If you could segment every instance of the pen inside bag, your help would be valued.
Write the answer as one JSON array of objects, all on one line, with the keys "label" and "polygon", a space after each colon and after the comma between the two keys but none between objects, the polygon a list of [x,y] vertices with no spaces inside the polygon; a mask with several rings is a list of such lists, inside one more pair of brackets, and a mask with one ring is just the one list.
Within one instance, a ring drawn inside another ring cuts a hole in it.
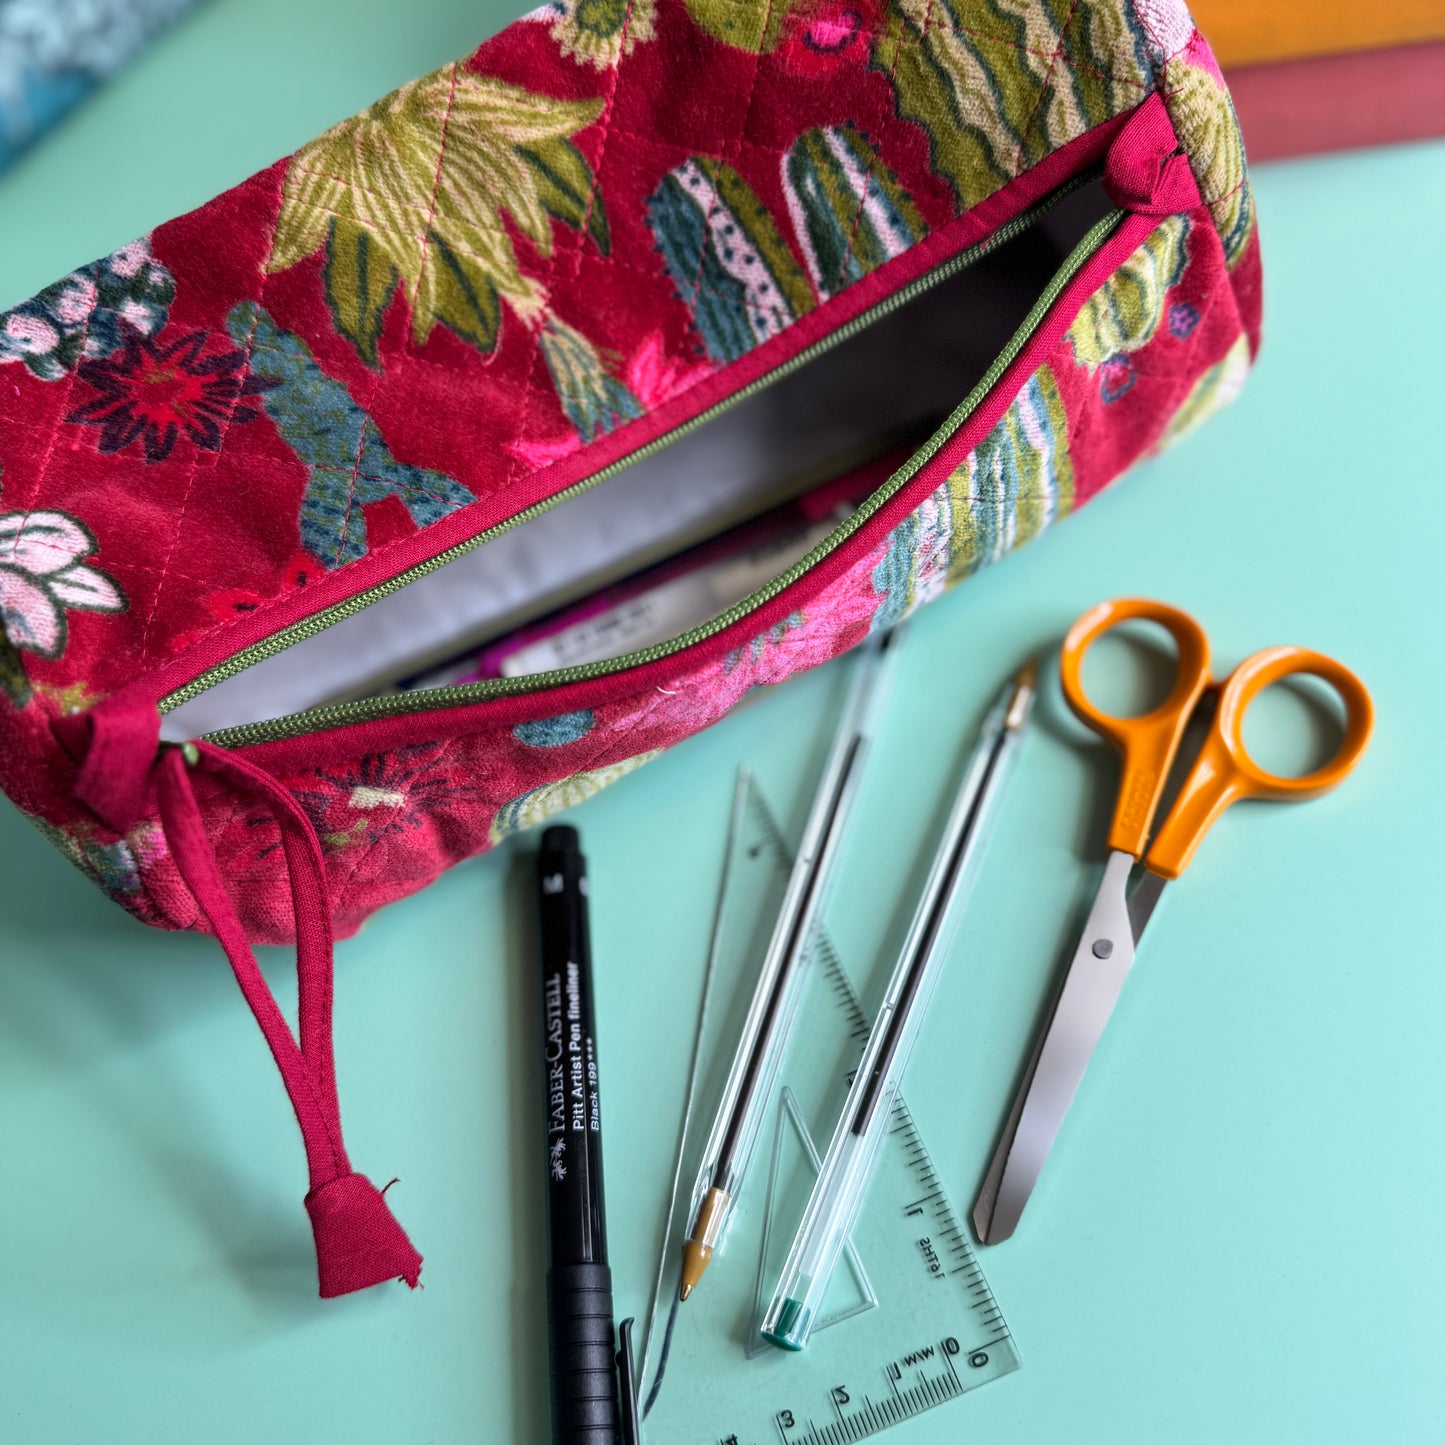
[{"label": "pen inside bag", "polygon": [[730,520],[717,533],[681,540],[673,553],[642,559],[616,576],[599,578],[576,596],[559,599],[435,660],[392,682],[388,689],[405,691],[526,675],[591,663],[638,651],[680,635],[720,614],[790,567],[816,546],[910,455],[911,447],[889,437],[863,455],[838,460],[820,476],[803,479],[803,490],[772,501],[763,512]]}]

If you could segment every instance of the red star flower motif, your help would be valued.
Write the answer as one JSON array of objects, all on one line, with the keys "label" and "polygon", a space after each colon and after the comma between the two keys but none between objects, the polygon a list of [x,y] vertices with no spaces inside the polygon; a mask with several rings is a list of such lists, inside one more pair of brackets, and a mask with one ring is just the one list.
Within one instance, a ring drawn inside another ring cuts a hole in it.
[{"label": "red star flower motif", "polygon": [[77,374],[97,395],[68,414],[66,421],[100,427],[99,452],[112,455],[140,440],[147,465],[167,459],[182,433],[200,449],[219,452],[226,425],[258,419],[262,409],[247,401],[278,383],[272,378],[246,375],[247,353],[227,344],[226,349],[204,354],[211,332],[200,328],[165,344],[128,328],[124,344],[108,358],[81,362]]}]

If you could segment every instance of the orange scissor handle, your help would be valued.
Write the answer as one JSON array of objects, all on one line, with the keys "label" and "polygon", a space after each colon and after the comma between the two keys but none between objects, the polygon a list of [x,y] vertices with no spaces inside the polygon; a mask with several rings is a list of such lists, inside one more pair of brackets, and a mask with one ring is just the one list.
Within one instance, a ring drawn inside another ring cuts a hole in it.
[{"label": "orange scissor handle", "polygon": [[[1211,679],[1208,639],[1191,616],[1168,605],[1144,599],[1117,599],[1097,604],[1076,621],[1065,638],[1061,654],[1061,678],[1064,696],[1079,719],[1114,745],[1123,759],[1121,784],[1109,836],[1109,847],[1142,858],[1151,823],[1174,758],[1192,713]],[[1155,710],[1137,717],[1121,718],[1100,711],[1088,699],[1082,684],[1082,663],[1087,650],[1099,637],[1122,623],[1135,620],[1152,622],[1166,629],[1179,650],[1174,685],[1168,697]]]},{"label": "orange scissor handle", "polygon": [[[1258,652],[1239,664],[1221,686],[1217,709],[1202,748],[1144,862],[1150,871],[1168,879],[1178,878],[1211,825],[1230,804],[1244,798],[1290,801],[1312,798],[1336,787],[1355,767],[1369,740],[1373,726],[1373,702],[1357,676],[1332,658],[1300,647],[1277,647]],[[1345,710],[1345,731],[1334,757],[1315,771],[1299,777],[1280,776],[1259,767],[1248,754],[1241,730],[1250,701],[1273,683],[1296,674],[1313,675],[1328,683],[1340,696]]]}]

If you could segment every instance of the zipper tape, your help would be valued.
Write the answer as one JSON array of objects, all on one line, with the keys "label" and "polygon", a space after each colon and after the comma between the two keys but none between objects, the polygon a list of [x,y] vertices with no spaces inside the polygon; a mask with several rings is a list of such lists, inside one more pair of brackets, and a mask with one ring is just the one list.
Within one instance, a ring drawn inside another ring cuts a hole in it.
[{"label": "zipper tape", "polygon": [[[267,721],[207,733],[206,740],[227,747],[254,745],[384,717],[542,691],[631,669],[679,653],[721,632],[771,600],[846,542],[933,459],[989,392],[1026,345],[1064,289],[1125,218],[1118,209],[1094,224],[1071,252],[1035,302],[1027,317],[975,387],[927,442],[844,522],[798,562],[726,612],[673,639],[617,658],[513,679],[499,679],[321,706]],[[1026,230],[1069,194],[1100,176],[1102,168],[1096,165],[1078,175],[986,239],[954,257],[721,402],[635,452],[470,540],[244,650],[159,701],[165,713],[275,654],[315,636],[423,576],[595,486],[680,439],[903,306]]]}]

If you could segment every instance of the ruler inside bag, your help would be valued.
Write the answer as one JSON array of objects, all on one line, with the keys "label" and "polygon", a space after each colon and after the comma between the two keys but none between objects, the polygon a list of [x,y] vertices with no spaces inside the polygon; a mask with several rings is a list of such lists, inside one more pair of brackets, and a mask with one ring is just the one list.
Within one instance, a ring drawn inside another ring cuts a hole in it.
[{"label": "ruler inside bag", "polygon": [[702,1004],[677,1189],[666,1231],[641,1367],[645,1445],[843,1445],[871,1437],[1020,1367],[1019,1353],[907,1106],[900,1098],[861,1214],[807,1350],[788,1354],[764,1342],[758,1330],[871,1023],[826,935],[815,945],[793,1034],[767,1107],[761,1137],[726,1235],[705,1278],[685,1306],[676,1304],[681,1250],[690,1222],[699,1159],[791,865],[791,853],[755,783],[741,777]]}]

